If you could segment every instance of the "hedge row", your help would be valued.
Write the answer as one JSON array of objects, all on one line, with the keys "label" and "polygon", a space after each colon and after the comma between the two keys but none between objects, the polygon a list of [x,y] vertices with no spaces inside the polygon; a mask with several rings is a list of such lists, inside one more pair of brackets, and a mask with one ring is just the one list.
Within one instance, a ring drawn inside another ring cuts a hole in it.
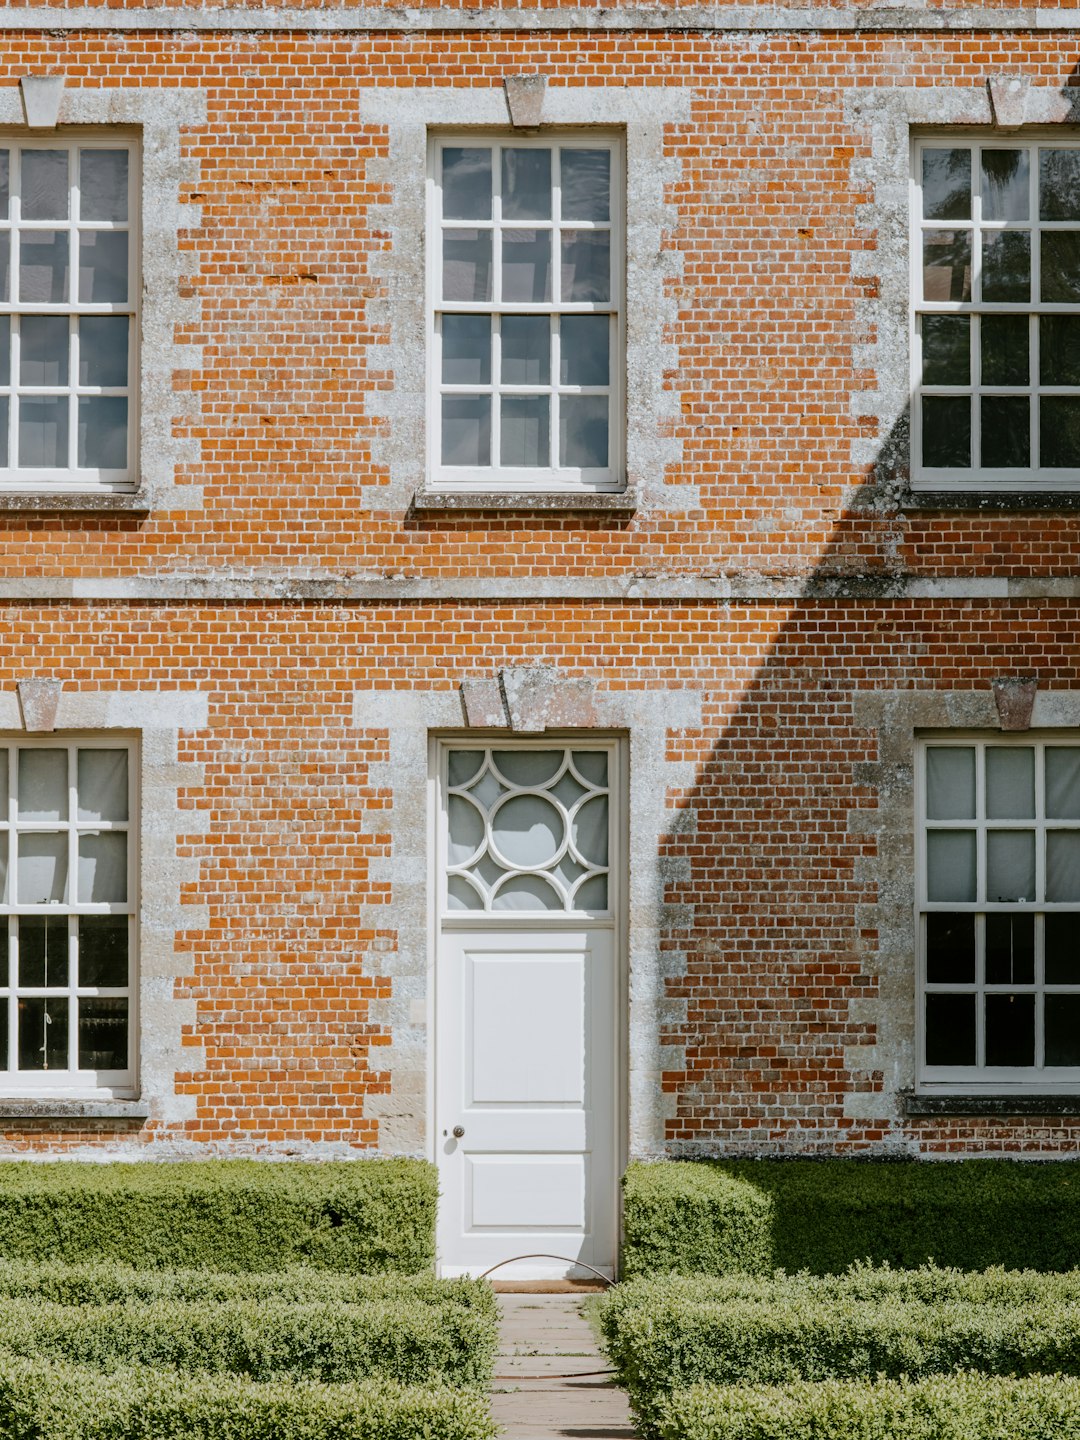
[{"label": "hedge row", "polygon": [[437,1188],[434,1166],[415,1160],[366,1160],[323,1164],[226,1161],[92,1165],[78,1162],[0,1163],[0,1255],[34,1260],[57,1259],[69,1262],[115,1259],[143,1268],[187,1267],[232,1271],[268,1271],[298,1264],[351,1273],[415,1273],[432,1269]]},{"label": "hedge row", "polygon": [[66,1306],[99,1305],[125,1301],[220,1302],[252,1300],[262,1302],[300,1304],[318,1302],[353,1305],[368,1301],[394,1301],[471,1310],[495,1320],[498,1308],[489,1285],[469,1278],[438,1279],[430,1275],[346,1275],[300,1267],[280,1271],[251,1274],[197,1270],[139,1270],[112,1260],[70,1265],[63,1262],[0,1259],[0,1297],[36,1299]]},{"label": "hedge row", "polygon": [[1003,1378],[959,1375],[912,1382],[883,1380],[875,1382],[829,1381],[768,1388],[696,1386],[676,1393],[666,1405],[658,1430],[664,1440],[1080,1440],[1080,1381],[1064,1377]]},{"label": "hedge row", "polygon": [[625,1176],[623,1278],[660,1273],[766,1273],[776,1268],[838,1274],[860,1259],[911,1269],[930,1261],[977,1271],[992,1266],[1063,1271],[1080,1265],[1080,1162],[967,1161],[956,1163],[785,1160],[781,1161],[667,1162],[632,1165]]},{"label": "hedge row", "polygon": [[484,1389],[490,1382],[497,1343],[495,1318],[456,1305],[440,1306],[402,1299],[344,1305],[334,1302],[295,1304],[264,1300],[124,1302],[99,1306],[65,1307],[38,1300],[8,1300],[0,1310],[0,1350],[29,1357],[42,1356],[86,1365],[105,1373],[125,1366],[144,1365],[180,1371],[228,1373],[262,1381],[307,1378],[333,1383],[380,1377],[408,1384],[443,1384]]},{"label": "hedge row", "polygon": [[496,1432],[485,1395],[477,1391],[434,1387],[408,1387],[385,1381],[330,1385],[309,1381],[257,1383],[231,1376],[184,1375],[139,1368],[102,1376],[85,1367],[23,1359],[0,1352],[0,1440],[492,1440]]}]

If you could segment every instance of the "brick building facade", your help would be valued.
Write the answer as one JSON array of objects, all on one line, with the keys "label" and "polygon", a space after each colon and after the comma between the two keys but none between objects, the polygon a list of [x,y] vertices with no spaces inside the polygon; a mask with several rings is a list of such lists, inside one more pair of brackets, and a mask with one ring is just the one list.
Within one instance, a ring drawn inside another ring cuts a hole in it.
[{"label": "brick building facade", "polygon": [[1071,1155],[1080,1132],[1080,661],[1075,550],[1080,522],[1080,34],[1076,10],[1017,5],[647,5],[624,6],[18,5],[3,15],[0,127],[11,173],[0,384],[3,674],[0,739],[8,771],[8,984],[1,987],[3,1154],[101,1156],[426,1154],[445,1167],[447,1268],[530,1247],[611,1264],[616,1175],[628,1157],[714,1154]]}]

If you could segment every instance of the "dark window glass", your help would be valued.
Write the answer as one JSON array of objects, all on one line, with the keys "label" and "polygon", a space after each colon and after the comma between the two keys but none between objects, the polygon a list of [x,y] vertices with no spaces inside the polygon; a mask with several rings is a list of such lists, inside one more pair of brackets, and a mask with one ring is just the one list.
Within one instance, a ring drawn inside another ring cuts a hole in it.
[{"label": "dark window glass", "polygon": [[976,976],[975,917],[972,913],[954,914],[936,912],[926,915],[927,983],[974,983]]},{"label": "dark window glass", "polygon": [[1045,999],[1045,1062],[1047,1066],[1080,1066],[1080,994],[1046,994]]},{"label": "dark window glass", "polygon": [[1042,384],[1055,386],[1080,385],[1080,315],[1044,315],[1039,318],[1039,360],[1040,380]]},{"label": "dark window glass", "polygon": [[1040,218],[1053,221],[1062,221],[1080,218],[1080,149],[1047,149],[1040,150],[1039,185]]},{"label": "dark window glass", "polygon": [[88,987],[126,987],[128,983],[128,946],[129,924],[127,916],[80,916],[78,924],[79,968],[79,984]]},{"label": "dark window glass", "polygon": [[79,1068],[94,1070],[125,1070],[128,1063],[128,1002],[126,998],[81,998],[78,1003],[78,1024]]},{"label": "dark window glass", "polygon": [[986,315],[981,318],[981,377],[983,385],[1027,385],[1029,381],[1029,321],[1027,315]]},{"label": "dark window glass", "polygon": [[923,239],[924,297],[930,302],[971,301],[971,257],[972,235],[970,231],[935,230],[926,232]]},{"label": "dark window glass", "polygon": [[946,468],[969,468],[971,463],[971,401],[966,397],[939,397],[926,396],[923,400],[923,463],[925,467]]},{"label": "dark window glass", "polygon": [[985,916],[985,980],[988,985],[1016,984],[1033,984],[1035,976],[1035,929],[1034,914],[1016,915],[996,913]]},{"label": "dark window glass", "polygon": [[1048,468],[1080,468],[1080,397],[1062,396],[1043,396],[1040,400],[1040,428],[1041,464]]},{"label": "dark window glass", "polygon": [[1041,235],[1041,252],[1042,262],[1040,288],[1042,301],[1052,303],[1064,302],[1075,303],[1080,300],[1080,231],[1043,231]]},{"label": "dark window glass", "polygon": [[1030,403],[1027,396],[983,396],[981,400],[981,465],[987,468],[1017,468],[1030,466]]},{"label": "dark window glass", "polygon": [[1029,218],[1029,156],[1025,149],[983,149],[982,154],[982,212],[984,220],[1001,221],[1023,221]]},{"label": "dark window glass", "polygon": [[64,998],[21,998],[19,1002],[19,1016],[18,1053],[20,1070],[37,1071],[68,1068],[68,1000]]},{"label": "dark window glass", "polygon": [[926,1014],[926,1060],[929,1065],[963,1066],[976,1064],[976,998],[974,994],[932,994],[925,996]]},{"label": "dark window glass", "polygon": [[927,315],[922,318],[923,383],[927,385],[965,385],[970,383],[970,317],[951,315]]},{"label": "dark window glass", "polygon": [[1035,996],[1030,994],[1016,995],[988,994],[985,999],[986,1047],[986,1066],[1029,1067],[1034,1065],[1035,1051]]},{"label": "dark window glass", "polygon": [[969,219],[971,215],[971,152],[968,148],[926,149],[922,152],[923,215],[925,219]]},{"label": "dark window glass", "polygon": [[1027,232],[1010,232],[990,233],[984,232],[982,239],[983,269],[982,278],[982,296],[984,300],[994,302],[1029,303],[1031,296],[1031,270],[1030,237]]},{"label": "dark window glass", "polygon": [[68,982],[68,924],[66,918],[58,919],[42,916],[23,916],[19,921],[19,981],[22,986],[44,987],[49,986],[66,986]]},{"label": "dark window glass", "polygon": [[1072,913],[1048,914],[1044,917],[1045,978],[1046,984],[1080,984],[1080,914]]}]

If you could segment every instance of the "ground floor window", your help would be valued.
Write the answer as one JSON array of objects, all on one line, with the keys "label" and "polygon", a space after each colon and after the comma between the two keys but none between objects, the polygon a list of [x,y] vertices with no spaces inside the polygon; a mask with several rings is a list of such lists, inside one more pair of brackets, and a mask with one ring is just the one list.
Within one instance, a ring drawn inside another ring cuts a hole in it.
[{"label": "ground floor window", "polygon": [[1080,742],[959,738],[924,741],[919,754],[919,793],[920,1071],[925,1083],[984,1085],[989,1088],[1075,1089],[1080,1083]]},{"label": "ground floor window", "polygon": [[42,1092],[124,1091],[134,1084],[133,986],[136,912],[134,749],[132,742],[50,741],[0,742],[0,1092],[31,1095]]}]

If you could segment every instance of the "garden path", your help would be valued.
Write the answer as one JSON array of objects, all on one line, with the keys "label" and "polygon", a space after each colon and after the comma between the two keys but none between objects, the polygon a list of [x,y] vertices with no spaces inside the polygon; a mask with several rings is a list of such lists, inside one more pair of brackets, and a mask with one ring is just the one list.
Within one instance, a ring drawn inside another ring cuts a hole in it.
[{"label": "garden path", "polygon": [[624,1392],[617,1388],[607,1372],[609,1365],[581,1308],[585,1302],[580,1294],[501,1294],[497,1296],[501,1314],[499,1355],[496,1361],[493,1395],[493,1416],[505,1433],[505,1440],[553,1440],[557,1437],[571,1437],[575,1440],[633,1440],[636,1435]]}]

